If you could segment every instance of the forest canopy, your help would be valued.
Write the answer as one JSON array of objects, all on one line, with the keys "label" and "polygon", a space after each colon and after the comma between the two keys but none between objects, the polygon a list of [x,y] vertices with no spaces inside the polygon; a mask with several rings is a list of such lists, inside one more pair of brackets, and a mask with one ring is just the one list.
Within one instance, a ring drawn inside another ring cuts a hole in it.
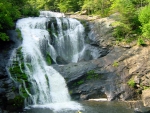
[{"label": "forest canopy", "polygon": [[128,40],[133,39],[132,34],[137,34],[137,39],[138,37],[141,41],[142,40],[146,38],[150,38],[150,0],[0,0],[0,40],[6,41],[10,39],[8,37],[6,34],[7,30],[12,29],[14,26],[15,21],[19,18],[30,16],[38,16],[40,10],[48,10],[67,13],[72,13],[76,12],[85,11],[87,12],[87,15],[98,15],[101,17],[105,17],[110,15],[114,13],[118,13],[120,19],[117,23],[116,22],[117,26],[114,30],[114,36],[115,36],[117,40],[121,41],[122,40]]}]

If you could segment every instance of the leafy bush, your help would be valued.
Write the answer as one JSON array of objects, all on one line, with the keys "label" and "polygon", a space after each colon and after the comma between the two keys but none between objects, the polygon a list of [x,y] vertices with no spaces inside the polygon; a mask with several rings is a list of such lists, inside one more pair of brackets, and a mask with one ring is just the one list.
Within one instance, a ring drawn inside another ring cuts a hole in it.
[{"label": "leafy bush", "polygon": [[0,31],[0,39],[3,41],[9,41],[9,37],[5,34],[7,33],[1,33]]},{"label": "leafy bush", "polygon": [[116,39],[119,41],[123,41],[121,40],[125,39],[126,35],[131,31],[131,29],[127,24],[120,22],[115,22],[111,25],[115,27],[113,32],[113,36],[117,38]]},{"label": "leafy bush", "polygon": [[148,6],[143,7],[140,12],[138,18],[139,16],[139,21],[141,22],[142,26],[141,27],[142,31],[142,35],[147,38],[150,38],[150,5],[146,5]]},{"label": "leafy bush", "polygon": [[145,41],[141,38],[138,38],[137,44],[140,45],[145,45]]},{"label": "leafy bush", "polygon": [[25,7],[21,9],[21,14],[24,16],[33,16],[31,17],[35,16],[39,16],[39,11],[37,9],[30,6],[25,6]]},{"label": "leafy bush", "polygon": [[145,38],[150,38],[150,22],[148,23],[143,25],[142,29],[143,35]]}]

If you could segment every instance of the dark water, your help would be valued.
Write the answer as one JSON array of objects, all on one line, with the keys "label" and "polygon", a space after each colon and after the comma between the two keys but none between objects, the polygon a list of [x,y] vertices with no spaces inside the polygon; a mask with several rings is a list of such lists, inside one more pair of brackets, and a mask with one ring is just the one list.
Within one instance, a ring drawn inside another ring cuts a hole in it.
[{"label": "dark water", "polygon": [[[85,102],[81,102],[81,103],[84,108],[84,110],[80,110],[81,113],[134,113],[133,109],[130,109],[127,103],[123,102],[93,102],[83,101]],[[54,111],[50,109],[46,108],[32,108],[27,110],[23,113],[78,113],[78,110],[73,110],[75,111],[65,109],[60,111]]]}]

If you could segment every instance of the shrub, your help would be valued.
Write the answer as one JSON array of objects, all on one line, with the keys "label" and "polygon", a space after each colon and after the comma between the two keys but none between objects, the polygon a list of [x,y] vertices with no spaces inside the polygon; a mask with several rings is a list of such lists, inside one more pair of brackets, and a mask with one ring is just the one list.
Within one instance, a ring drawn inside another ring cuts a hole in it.
[{"label": "shrub", "polygon": [[147,38],[150,38],[150,5],[148,5],[146,6],[140,10],[138,17],[139,17],[139,21],[141,22],[142,26],[141,27],[143,35],[142,33],[142,35]]},{"label": "shrub", "polygon": [[118,67],[119,65],[117,61],[114,61],[112,66],[114,67]]},{"label": "shrub", "polygon": [[131,30],[129,26],[121,22],[115,22],[111,25],[115,27],[113,32],[113,36],[116,37],[116,40],[121,41],[124,39],[125,39],[126,36]]},{"label": "shrub", "polygon": [[30,6],[29,7],[25,6],[27,7],[22,8],[21,13],[23,16],[29,16],[34,17],[35,16],[39,16],[39,11],[36,9]]},{"label": "shrub", "polygon": [[136,85],[134,80],[132,79],[130,79],[127,83],[130,87],[134,88],[135,86]]},{"label": "shrub", "polygon": [[137,45],[145,45],[145,41],[141,38],[138,38],[137,43]]},{"label": "shrub", "polygon": [[9,41],[9,37],[4,33],[1,33],[0,31],[0,39],[3,41]]}]

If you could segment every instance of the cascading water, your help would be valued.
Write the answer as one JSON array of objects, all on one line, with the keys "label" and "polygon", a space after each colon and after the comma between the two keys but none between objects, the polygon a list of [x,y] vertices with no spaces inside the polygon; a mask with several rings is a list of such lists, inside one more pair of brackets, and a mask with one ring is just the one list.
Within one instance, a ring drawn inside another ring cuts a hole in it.
[{"label": "cascading water", "polygon": [[51,46],[52,44],[55,51],[56,52],[51,52],[52,59],[57,63],[57,59],[58,57],[62,59],[68,63],[73,62],[77,62],[81,60],[82,60],[83,56],[83,52],[85,48],[84,40],[84,28],[82,24],[78,21],[76,19],[66,18],[56,18],[59,17],[63,17],[65,16],[61,13],[56,13],[48,11],[41,11],[40,13],[40,17],[46,16],[47,17],[54,17],[49,19],[51,20],[49,21],[47,27],[48,25],[48,31],[50,32],[51,38]]},{"label": "cascading water", "polygon": [[54,38],[54,42],[53,44],[55,49],[56,49],[58,56],[61,56],[65,61],[70,62],[77,62],[81,59],[83,54],[82,53],[83,49],[84,51],[84,28],[80,22],[74,19],[62,18],[56,18],[57,26],[57,30],[58,28],[57,33],[58,31],[57,36],[56,34]]},{"label": "cascading water", "polygon": [[[69,41],[66,40],[72,40],[69,38],[74,38],[72,43],[68,46],[66,48],[70,49],[74,49],[71,56],[67,59],[64,59],[69,61],[76,62],[79,58],[78,52],[79,53],[85,48],[79,46],[79,48],[75,47],[74,44],[75,43],[79,42],[78,36],[82,35],[79,33],[76,37],[73,33],[73,32],[77,32],[81,30],[81,32],[83,32],[82,27],[79,23],[79,22],[73,19],[68,20],[68,19],[63,20],[65,21],[70,28],[69,30],[65,32],[61,31],[61,23],[59,18],[56,18],[58,24],[60,21],[59,28],[58,26],[59,32],[57,37],[56,35],[56,40],[61,42],[52,47],[51,42],[52,44],[49,33],[47,30],[46,31],[48,22],[51,21],[51,18],[41,17],[37,17],[35,18],[28,18],[20,19],[17,23],[17,29],[20,29],[22,35],[23,41],[21,47],[17,49],[13,56],[12,57],[12,62],[10,67],[9,68],[11,74],[15,76],[14,78],[20,81],[20,87],[24,88],[26,90],[20,89],[21,94],[25,97],[27,97],[26,102],[26,106],[30,105],[34,105],[34,107],[49,107],[53,109],[58,110],[63,108],[67,109],[82,109],[82,108],[78,103],[71,101],[65,81],[63,77],[55,70],[50,66],[49,65],[52,56],[53,61],[56,61],[56,56],[60,55],[64,57],[65,57],[66,54],[69,55],[69,53],[64,53],[66,52],[62,50],[66,47],[65,46],[61,44]],[[18,77],[17,75],[13,73],[16,68],[17,70],[19,66],[20,71]],[[62,34],[64,37],[64,34],[69,36],[66,36],[66,39],[62,39]],[[43,16],[45,15],[42,12]],[[57,49],[54,49],[55,46]],[[67,23],[71,22],[71,24]]]}]

